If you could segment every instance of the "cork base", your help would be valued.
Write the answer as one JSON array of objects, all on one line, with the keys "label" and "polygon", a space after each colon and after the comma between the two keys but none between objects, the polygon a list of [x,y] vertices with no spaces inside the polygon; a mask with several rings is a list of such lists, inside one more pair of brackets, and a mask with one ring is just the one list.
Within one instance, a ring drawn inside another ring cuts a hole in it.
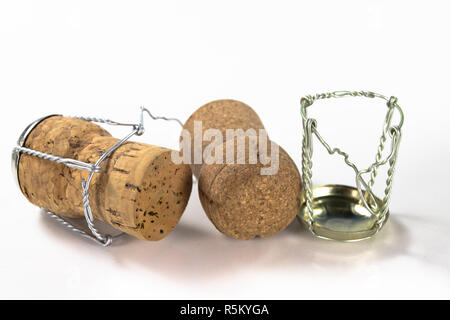
[{"label": "cork base", "polygon": [[[192,185],[192,174],[189,166],[183,165],[176,165],[170,160],[171,154],[171,150],[166,150],[154,156],[149,152],[139,158],[142,163],[151,163],[150,166],[143,165],[135,171],[143,170],[141,182],[133,185],[134,179],[126,179],[125,186],[127,190],[135,195],[131,203],[126,201],[117,202],[113,197],[115,190],[111,189],[105,190],[105,197],[107,200],[105,204],[106,212],[110,214],[104,218],[113,226],[139,238],[152,241],[160,240],[170,233],[175,227],[182,215],[187,205],[190,196]],[[121,222],[116,215],[120,215],[120,210],[128,211],[130,207],[134,208],[135,213],[134,220],[134,225],[130,227],[121,224]],[[124,183],[123,179],[128,173],[121,171],[117,171],[118,162],[116,162],[116,174],[109,177],[117,180],[113,183],[108,184]]]},{"label": "cork base", "polygon": [[202,165],[199,183],[199,196],[203,207],[208,217],[219,231],[233,238],[246,240],[254,238],[267,238],[281,231],[291,223],[297,214],[301,203],[301,179],[295,164],[284,150],[280,148],[279,153],[279,168],[276,175],[261,175],[261,169],[267,167],[260,163],[250,164]]}]

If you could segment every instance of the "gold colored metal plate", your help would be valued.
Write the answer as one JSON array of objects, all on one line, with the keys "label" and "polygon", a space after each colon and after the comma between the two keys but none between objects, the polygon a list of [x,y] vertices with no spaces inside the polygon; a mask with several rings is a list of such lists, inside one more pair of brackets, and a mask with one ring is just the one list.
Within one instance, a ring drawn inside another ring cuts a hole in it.
[{"label": "gold colored metal plate", "polygon": [[[332,240],[347,241],[357,241],[367,239],[376,234],[386,222],[389,216],[388,211],[381,227],[377,223],[379,215],[373,215],[366,209],[361,200],[357,189],[353,187],[341,185],[325,185],[323,186],[318,186],[312,189],[313,197],[312,201],[313,221],[313,231],[315,235],[321,238]],[[306,202],[303,201],[298,217],[302,222],[308,225],[309,217],[306,208]],[[380,199],[376,198],[377,203],[381,206],[382,202]]]}]

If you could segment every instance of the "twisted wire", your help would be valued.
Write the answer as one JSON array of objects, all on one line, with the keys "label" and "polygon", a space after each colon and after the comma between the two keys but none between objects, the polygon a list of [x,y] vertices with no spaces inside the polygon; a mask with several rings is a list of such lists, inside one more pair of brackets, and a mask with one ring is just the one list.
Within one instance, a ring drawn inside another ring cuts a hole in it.
[{"label": "twisted wire", "polygon": [[[387,103],[388,109],[385,119],[383,127],[382,134],[380,139],[378,148],[377,153],[375,159],[376,162],[379,162],[381,159],[387,137],[386,136],[388,132],[391,128],[392,117],[395,109],[394,109],[397,103],[397,98],[395,97],[391,97]],[[371,172],[370,182],[369,180],[369,186],[371,187],[374,185],[376,176],[377,176],[377,169],[376,169]]]},{"label": "twisted wire", "polygon": [[[386,133],[384,130],[383,133],[380,139],[380,140],[377,152],[375,159],[375,162],[379,162],[381,159],[383,150],[384,150],[385,143],[387,139],[386,137]],[[377,170],[376,169],[372,171],[370,176],[369,185],[371,188],[374,185],[377,174]]]},{"label": "twisted wire", "polygon": [[305,196],[307,212],[309,218],[307,222],[310,231],[314,233],[313,226],[313,221],[312,198],[312,163],[311,159],[312,153],[312,144],[310,140],[311,136],[310,133],[311,123],[305,123],[304,126],[302,148],[302,171],[303,185],[305,189]]},{"label": "twisted wire", "polygon": [[118,122],[108,119],[96,117],[78,116],[69,116],[72,118],[78,119],[86,121],[100,123],[109,125],[122,126],[134,126],[135,124],[128,123],[124,123]]},{"label": "twisted wire", "polygon": [[325,148],[330,155],[337,154],[343,157],[346,164],[352,168],[355,172],[359,171],[357,167],[354,163],[349,160],[349,154],[348,154],[337,147],[332,148],[322,137],[319,133],[316,128],[313,128],[313,132],[318,139]]},{"label": "twisted wire", "polygon": [[83,199],[82,197],[83,206],[85,214],[85,219],[89,229],[96,239],[105,246],[108,246],[112,241],[112,237],[109,235],[104,235],[95,227],[94,222],[94,218],[91,209],[89,201],[89,190],[88,192],[89,187],[86,183],[84,179],[82,181],[82,193]]},{"label": "twisted wire", "polygon": [[50,211],[44,210],[45,213],[52,218],[66,227],[70,230],[79,234],[84,237],[92,240],[104,246],[107,246],[111,243],[99,241],[98,239],[93,237],[84,231],[76,227],[72,224],[67,221],[66,220]]},{"label": "twisted wire", "polygon": [[16,146],[14,149],[15,152],[19,152],[28,154],[29,155],[56,162],[61,163],[62,158],[61,157],[50,154],[44,153],[36,150],[30,149],[23,147]]},{"label": "twisted wire", "polygon": [[27,148],[26,147],[16,146],[12,151],[19,153],[24,153],[33,156],[38,157],[42,159],[64,164],[69,167],[78,169],[82,170],[98,172],[101,171],[99,167],[95,165],[72,159],[64,158],[54,155]]},{"label": "twisted wire", "polygon": [[141,112],[143,113],[145,112],[154,120],[158,120],[173,121],[177,122],[182,128],[183,126],[183,124],[179,119],[175,118],[170,118],[162,116],[155,116],[146,108],[142,106],[141,108]]},{"label": "twisted wire", "polygon": [[[309,220],[310,230],[314,233],[313,229],[312,200],[312,134],[314,134],[330,155],[337,154],[342,156],[346,164],[354,170],[356,175],[357,188],[361,199],[364,205],[372,215],[378,215],[378,231],[382,226],[385,219],[391,194],[394,171],[401,134],[401,127],[403,123],[403,113],[397,102],[397,98],[393,97],[388,98],[380,94],[368,91],[336,91],[328,93],[321,93],[313,95],[307,95],[300,100],[301,110],[301,114],[303,121],[302,164],[302,172],[304,188],[304,193]],[[358,97],[379,98],[386,100],[389,108],[384,122],[382,135],[380,141],[374,163],[368,169],[362,170],[358,170],[357,166],[350,161],[348,154],[337,147],[333,148],[328,144],[318,132],[315,120],[307,117],[306,108],[310,106],[317,100],[322,99],[347,97],[346,96]],[[371,189],[374,183],[378,168],[389,161],[390,165],[386,182],[385,195],[380,209],[377,203],[376,198]],[[391,152],[388,157],[382,161],[382,155],[387,139],[387,132],[391,133]],[[400,122],[397,126],[391,127],[391,122],[394,109],[398,110],[400,114]],[[369,184],[362,178],[362,174],[370,172],[371,173]],[[369,205],[366,199],[366,195],[370,196],[375,207],[375,212]],[[365,194],[361,188],[361,182],[365,188]]]},{"label": "twisted wire", "polygon": [[320,93],[313,95],[307,95],[301,99],[301,105],[305,104],[306,108],[307,107],[311,105],[316,101],[321,99],[338,98],[349,96],[354,97],[363,97],[374,98],[376,97],[381,98],[388,101],[387,97],[383,96],[383,95],[368,91],[335,91],[333,92],[324,93]]},{"label": "twisted wire", "polygon": [[383,201],[382,213],[382,217],[380,220],[380,227],[381,227],[385,219],[385,213],[387,212],[392,192],[393,179],[395,171],[395,167],[398,156],[398,148],[401,137],[401,132],[399,128],[398,127],[394,127],[394,131],[395,133],[393,138],[397,139],[396,147],[394,153],[395,151],[395,154],[389,161],[390,166],[388,170],[388,176],[386,180],[386,187],[384,192],[385,194]]}]

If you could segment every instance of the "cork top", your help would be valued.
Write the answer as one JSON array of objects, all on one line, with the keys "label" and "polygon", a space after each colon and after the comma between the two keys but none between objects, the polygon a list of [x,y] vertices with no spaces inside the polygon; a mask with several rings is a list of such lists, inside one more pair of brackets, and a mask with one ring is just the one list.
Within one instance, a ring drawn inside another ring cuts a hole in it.
[{"label": "cork top", "polygon": [[[240,101],[229,99],[223,99],[221,100],[215,100],[204,105],[195,111],[184,124],[183,129],[188,131],[192,134],[191,139],[193,140],[200,137],[202,153],[206,145],[202,138],[206,130],[211,129],[216,129],[220,131],[225,138],[227,129],[241,129],[245,131],[249,129],[257,130],[261,129],[265,129],[263,124],[256,112],[248,105]],[[198,178],[200,174],[201,165],[193,163],[192,168],[194,175]],[[201,121],[201,132],[195,132],[194,127],[196,121]],[[194,154],[194,142],[191,145],[191,154]],[[182,139],[180,136],[180,143]]]}]

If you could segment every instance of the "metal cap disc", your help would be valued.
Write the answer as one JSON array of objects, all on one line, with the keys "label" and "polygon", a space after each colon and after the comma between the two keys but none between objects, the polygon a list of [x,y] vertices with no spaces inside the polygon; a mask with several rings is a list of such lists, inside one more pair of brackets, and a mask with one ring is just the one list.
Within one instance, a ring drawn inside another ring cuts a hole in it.
[{"label": "metal cap disc", "polygon": [[[362,203],[357,189],[353,187],[341,185],[325,185],[312,188],[313,197],[312,201],[313,221],[313,231],[316,236],[326,239],[344,241],[354,241],[363,240],[371,237],[378,232],[390,216],[388,211],[381,227],[377,223],[380,216],[371,214]],[[305,201],[303,201],[298,217],[300,220],[308,225],[309,220],[309,216],[306,209]],[[380,206],[383,202],[377,198],[375,198]]]}]

